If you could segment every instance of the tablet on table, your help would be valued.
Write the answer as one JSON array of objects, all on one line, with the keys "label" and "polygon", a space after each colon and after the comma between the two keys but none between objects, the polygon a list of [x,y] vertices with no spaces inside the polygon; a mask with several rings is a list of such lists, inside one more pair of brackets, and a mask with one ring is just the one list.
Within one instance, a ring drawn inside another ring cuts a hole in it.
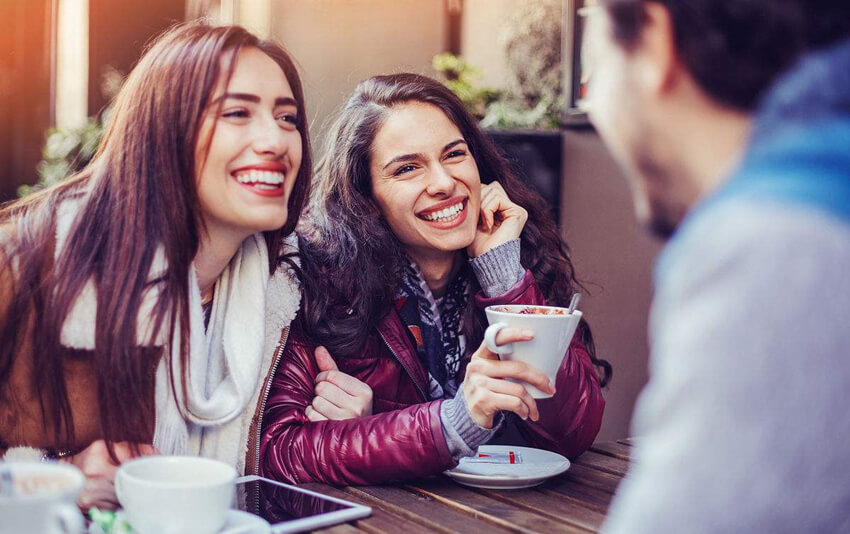
[{"label": "tablet on table", "polygon": [[312,530],[367,517],[371,514],[372,508],[287,484],[254,475],[237,478],[237,491],[245,491],[247,499],[247,511],[258,514],[270,523],[272,534],[292,533]]}]

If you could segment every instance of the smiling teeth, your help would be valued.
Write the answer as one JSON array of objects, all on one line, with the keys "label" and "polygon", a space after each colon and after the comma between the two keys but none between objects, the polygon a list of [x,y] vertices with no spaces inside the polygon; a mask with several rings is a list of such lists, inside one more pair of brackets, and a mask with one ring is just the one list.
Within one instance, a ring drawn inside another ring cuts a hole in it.
[{"label": "smiling teeth", "polygon": [[453,220],[463,210],[463,201],[453,206],[434,212],[421,215],[425,220],[432,221],[445,222]]},{"label": "smiling teeth", "polygon": [[254,185],[262,189],[272,189],[276,188],[284,182],[284,174],[280,172],[250,170],[236,175],[236,179],[241,183]]}]

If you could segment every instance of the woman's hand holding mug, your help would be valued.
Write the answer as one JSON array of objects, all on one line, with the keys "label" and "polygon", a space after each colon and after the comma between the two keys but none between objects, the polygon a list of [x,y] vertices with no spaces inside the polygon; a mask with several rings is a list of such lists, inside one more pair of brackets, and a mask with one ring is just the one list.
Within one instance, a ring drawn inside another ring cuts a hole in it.
[{"label": "woman's hand holding mug", "polygon": [[[492,428],[495,415],[500,411],[514,412],[524,420],[530,418],[534,421],[539,420],[539,413],[535,401],[522,384],[505,380],[509,378],[532,384],[542,390],[554,392],[554,388],[545,374],[522,362],[516,361],[500,361],[497,354],[491,351],[483,341],[467,366],[462,388],[464,397],[471,415],[477,424],[485,428]],[[495,339],[498,345],[531,340],[534,336],[534,332],[528,329],[502,328]]]},{"label": "woman's hand holding mug", "polygon": [[[134,457],[131,444],[127,442],[113,443],[113,449],[119,463],[117,463],[110,457],[106,442],[98,439],[79,453],[65,460],[80,469],[85,477],[85,484],[77,499],[77,504],[83,511],[95,506],[101,509],[114,509],[118,507],[118,501],[115,493],[114,482],[116,472],[122,463]],[[138,444],[138,453],[143,456],[160,454],[151,444]]]}]

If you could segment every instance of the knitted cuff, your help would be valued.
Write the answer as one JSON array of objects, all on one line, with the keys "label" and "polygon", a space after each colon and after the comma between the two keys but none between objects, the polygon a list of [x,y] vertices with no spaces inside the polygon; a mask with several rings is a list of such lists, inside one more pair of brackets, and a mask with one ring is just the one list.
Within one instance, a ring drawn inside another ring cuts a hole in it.
[{"label": "knitted cuff", "polygon": [[487,297],[492,297],[504,294],[522,280],[525,271],[520,262],[520,239],[516,238],[493,248],[476,258],[470,258],[470,264],[482,290]]},{"label": "knitted cuff", "polygon": [[490,440],[504,423],[504,417],[500,412],[495,419],[493,428],[487,429],[478,425],[472,417],[467,407],[463,393],[460,387],[454,398],[446,400],[441,404],[440,415],[444,436],[453,459],[457,463],[461,458],[474,455],[479,445],[486,443]]}]

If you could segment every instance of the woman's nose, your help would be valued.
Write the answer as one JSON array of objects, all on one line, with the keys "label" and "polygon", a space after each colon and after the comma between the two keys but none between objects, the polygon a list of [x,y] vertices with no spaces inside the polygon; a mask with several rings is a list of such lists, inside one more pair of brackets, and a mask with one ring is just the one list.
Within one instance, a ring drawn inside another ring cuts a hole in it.
[{"label": "woman's nose", "polygon": [[455,178],[441,165],[435,165],[429,174],[428,179],[427,192],[434,196],[449,195],[454,192],[455,184]]},{"label": "woman's nose", "polygon": [[264,120],[255,125],[254,138],[252,145],[255,152],[259,154],[267,154],[277,156],[285,154],[288,148],[288,134],[292,133],[282,128],[278,122],[273,119]]}]

